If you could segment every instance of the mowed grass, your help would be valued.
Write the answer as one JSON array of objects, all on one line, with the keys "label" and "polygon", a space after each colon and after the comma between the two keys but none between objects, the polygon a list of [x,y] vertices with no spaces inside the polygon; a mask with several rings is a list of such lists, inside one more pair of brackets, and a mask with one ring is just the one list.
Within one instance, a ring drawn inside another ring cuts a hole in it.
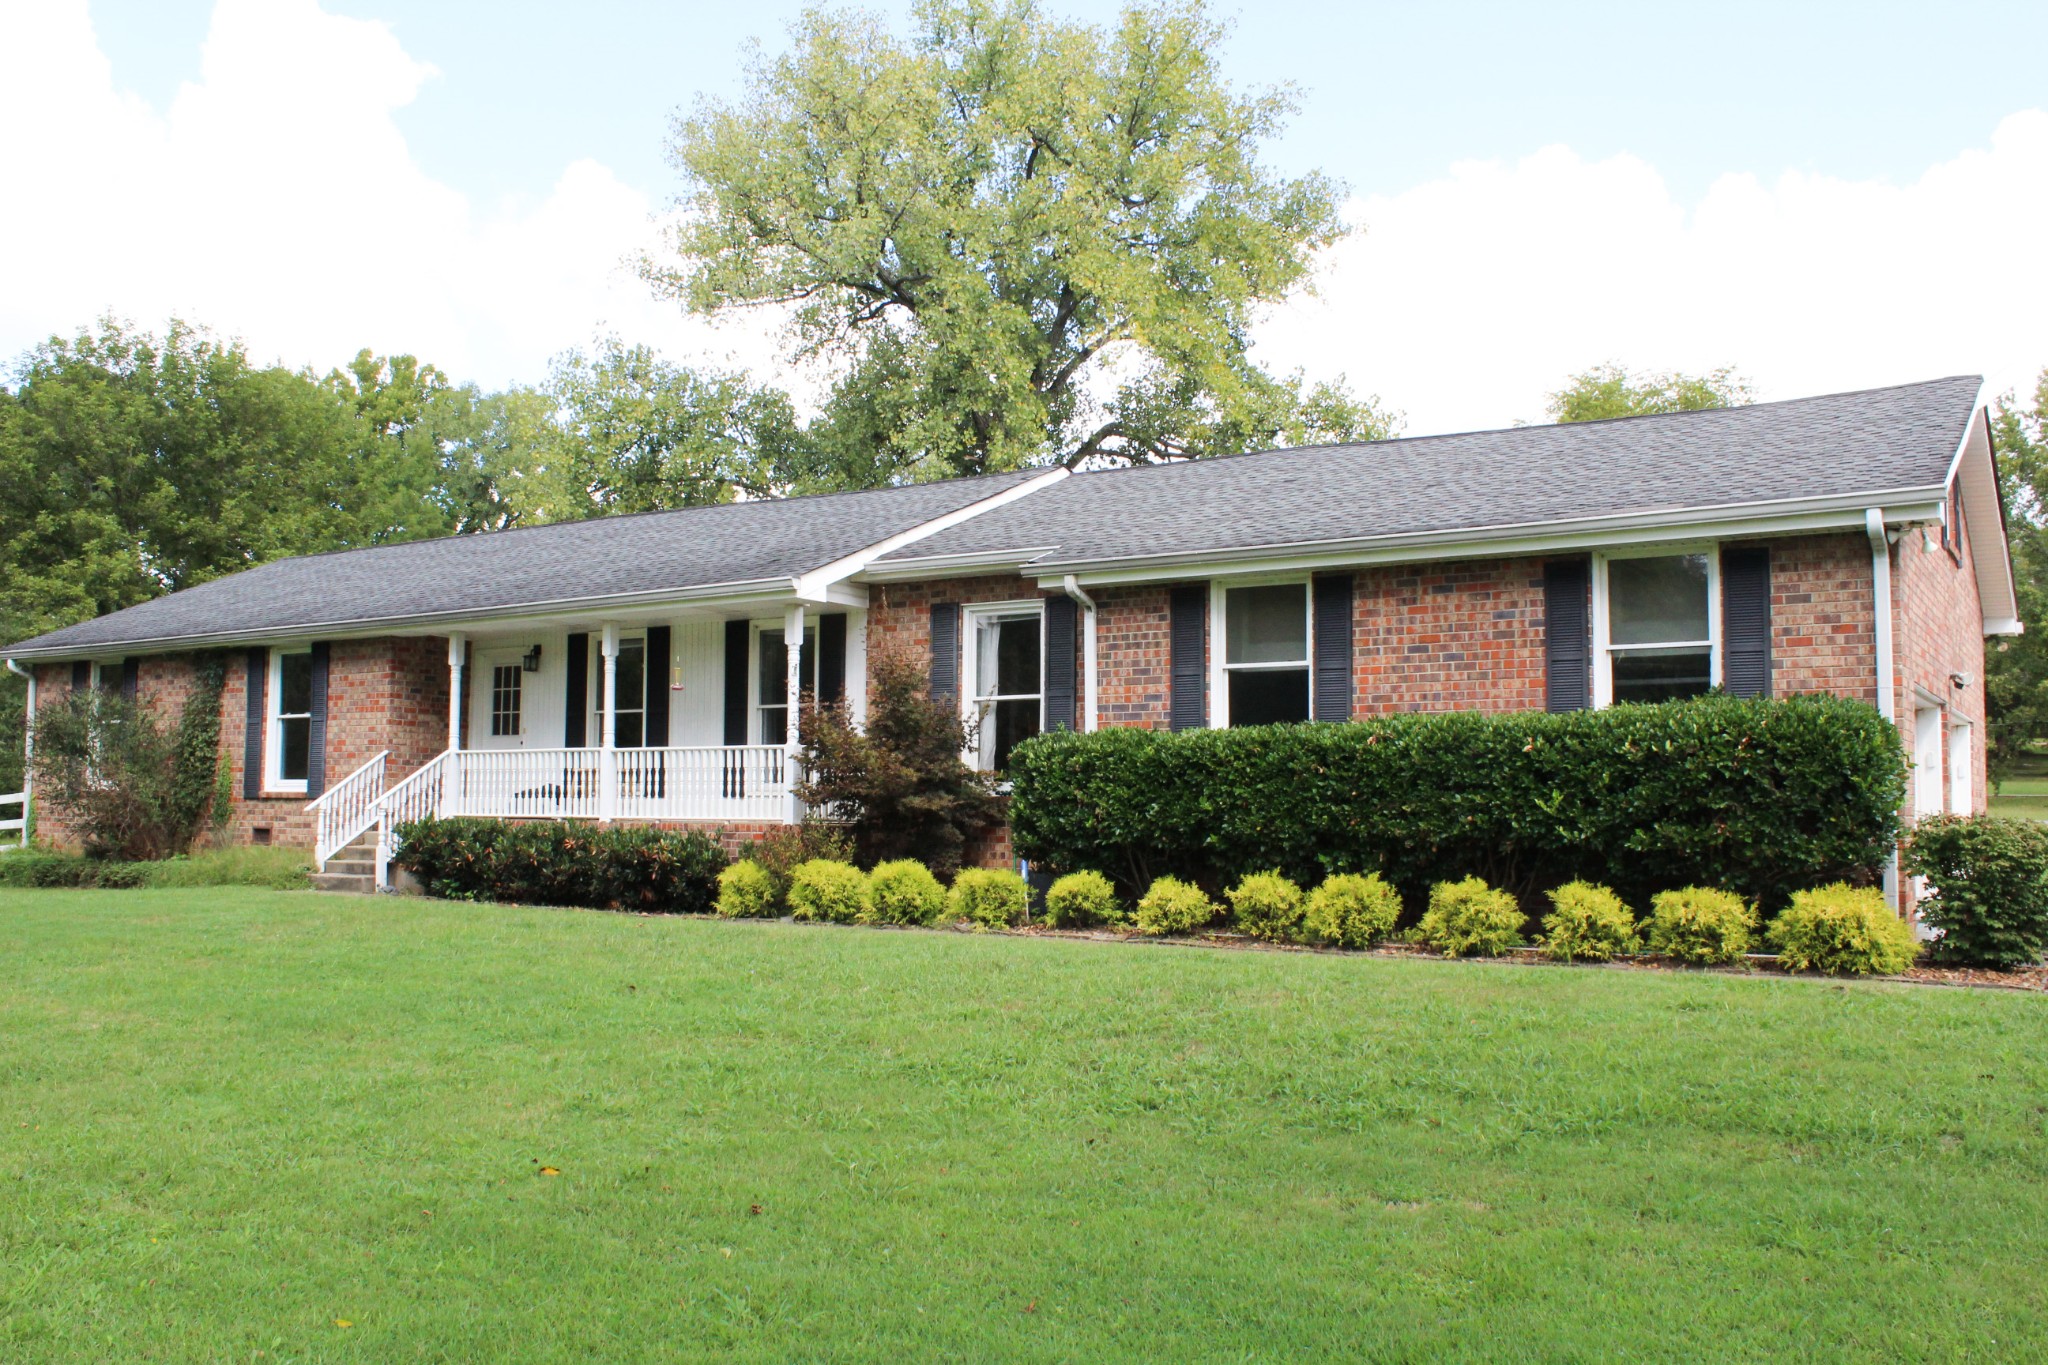
[{"label": "mowed grass", "polygon": [[1939,1359],[2023,1357],[2048,1338],[2048,1003],[2032,995],[1770,978],[1553,969],[701,921],[238,889],[0,894],[0,1360],[1247,1361],[1322,1359]]}]

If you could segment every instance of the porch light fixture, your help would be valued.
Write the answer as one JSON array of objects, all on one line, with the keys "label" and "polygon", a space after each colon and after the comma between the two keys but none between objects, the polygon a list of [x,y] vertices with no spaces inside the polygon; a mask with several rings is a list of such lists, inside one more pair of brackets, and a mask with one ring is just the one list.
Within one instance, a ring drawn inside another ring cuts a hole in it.
[{"label": "porch light fixture", "polygon": [[537,643],[527,651],[522,659],[522,670],[527,673],[536,673],[540,670],[541,646]]}]

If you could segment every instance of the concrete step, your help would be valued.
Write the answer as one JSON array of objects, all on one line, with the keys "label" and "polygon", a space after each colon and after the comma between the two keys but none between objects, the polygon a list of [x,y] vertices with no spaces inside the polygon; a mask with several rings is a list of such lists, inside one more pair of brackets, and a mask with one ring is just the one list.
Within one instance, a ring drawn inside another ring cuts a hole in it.
[{"label": "concrete step", "polygon": [[328,871],[312,874],[311,881],[314,889],[325,891],[361,894],[375,894],[375,881],[373,873],[349,874]]},{"label": "concrete step", "polygon": [[345,850],[328,860],[320,870],[324,873],[333,873],[347,875],[375,876],[375,856],[349,856],[349,851]]}]

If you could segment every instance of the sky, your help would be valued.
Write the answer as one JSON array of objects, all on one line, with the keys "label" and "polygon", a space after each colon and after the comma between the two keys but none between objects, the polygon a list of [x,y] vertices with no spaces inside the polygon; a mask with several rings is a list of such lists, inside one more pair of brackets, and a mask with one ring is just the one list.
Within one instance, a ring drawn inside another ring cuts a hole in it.
[{"label": "sky", "polygon": [[[1302,108],[1267,156],[1290,174],[1318,168],[1347,184],[1353,233],[1320,263],[1317,294],[1275,306],[1256,331],[1261,360],[1378,395],[1414,434],[1542,419],[1545,396],[1573,372],[1610,359],[1641,369],[1737,367],[1768,398],[1981,372],[1995,391],[2027,385],[2048,362],[2048,66],[2048,4],[1778,4],[1218,4],[1235,22],[1224,66],[1244,86],[1293,83]],[[764,318],[714,325],[653,298],[631,268],[678,190],[663,147],[675,111],[740,95],[749,40],[777,48],[798,5],[441,0],[0,0],[0,124],[12,132],[0,233],[0,357],[111,312],[150,327],[175,314],[245,340],[257,356],[326,370],[363,348],[414,353],[485,387],[542,378],[550,357],[610,332],[701,365],[741,365],[803,393]],[[1100,22],[1116,5],[1049,0],[1054,13]]]}]

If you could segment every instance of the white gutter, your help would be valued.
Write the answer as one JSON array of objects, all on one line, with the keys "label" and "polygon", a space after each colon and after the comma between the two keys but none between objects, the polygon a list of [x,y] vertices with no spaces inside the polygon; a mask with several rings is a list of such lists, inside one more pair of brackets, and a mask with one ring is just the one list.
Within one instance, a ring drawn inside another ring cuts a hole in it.
[{"label": "white gutter", "polygon": [[1085,690],[1084,700],[1083,733],[1093,733],[1097,728],[1097,649],[1097,607],[1095,601],[1081,588],[1075,575],[1070,574],[1065,577],[1063,586],[1066,594],[1082,606],[1084,613],[1084,629],[1083,633]]},{"label": "white gutter", "polygon": [[[1881,715],[1896,727],[1896,705],[1894,679],[1890,547],[1882,508],[1869,508],[1865,514],[1865,527],[1872,554],[1874,636],[1876,660],[1877,705]],[[1900,871],[1898,850],[1895,845],[1887,858],[1882,874],[1883,892],[1887,905],[1896,913],[1900,907]]]},{"label": "white gutter", "polygon": [[22,817],[22,846],[26,847],[33,828],[32,801],[32,766],[35,718],[37,701],[37,684],[34,669],[25,669],[15,658],[9,657],[6,661],[7,670],[26,679],[27,691],[23,740]]}]

